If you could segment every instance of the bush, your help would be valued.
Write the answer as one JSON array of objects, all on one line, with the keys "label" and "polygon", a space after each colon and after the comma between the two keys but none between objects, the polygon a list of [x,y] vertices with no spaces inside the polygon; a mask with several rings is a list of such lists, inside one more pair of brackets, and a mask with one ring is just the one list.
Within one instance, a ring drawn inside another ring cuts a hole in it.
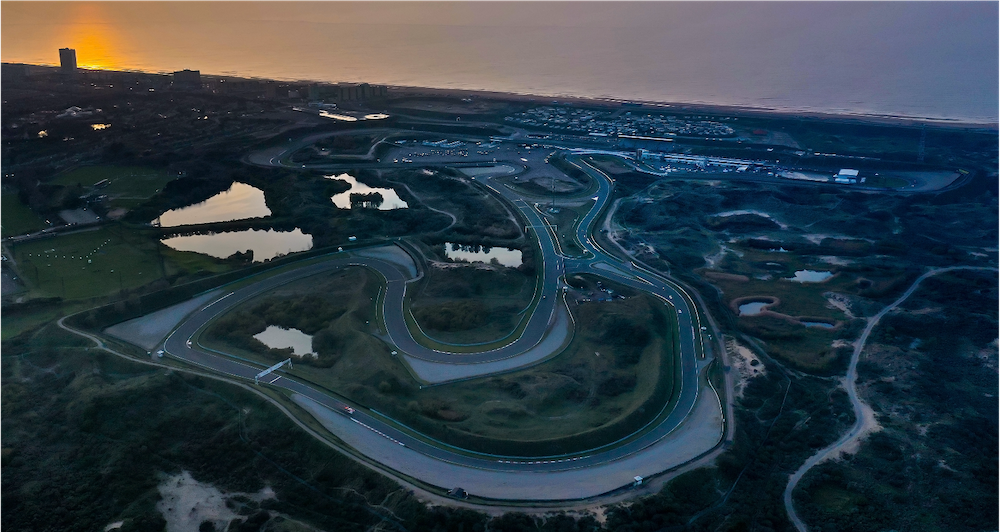
[{"label": "bush", "polygon": [[491,314],[484,304],[476,300],[450,302],[414,309],[413,314],[422,327],[438,331],[461,331],[475,329],[485,324]]}]

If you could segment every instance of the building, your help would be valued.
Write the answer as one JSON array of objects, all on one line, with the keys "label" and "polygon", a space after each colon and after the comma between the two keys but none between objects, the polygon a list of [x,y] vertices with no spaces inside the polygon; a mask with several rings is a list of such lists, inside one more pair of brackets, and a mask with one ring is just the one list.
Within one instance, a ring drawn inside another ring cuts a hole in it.
[{"label": "building", "polygon": [[200,74],[200,71],[196,70],[192,70],[184,69],[186,70],[178,71],[173,73],[173,83],[175,87],[192,88],[201,88],[202,86]]},{"label": "building", "polygon": [[75,49],[63,48],[59,50],[61,72],[65,74],[75,74],[77,70],[77,62]]},{"label": "building", "polygon": [[854,169],[841,169],[838,173],[834,175],[834,180],[836,183],[847,184],[854,184],[859,182],[859,171]]},{"label": "building", "polygon": [[334,85],[326,84],[314,84],[309,86],[308,91],[310,100],[359,101],[378,98],[384,98],[387,94],[387,87],[383,85],[372,85],[365,83],[357,85],[347,84],[338,84]]}]

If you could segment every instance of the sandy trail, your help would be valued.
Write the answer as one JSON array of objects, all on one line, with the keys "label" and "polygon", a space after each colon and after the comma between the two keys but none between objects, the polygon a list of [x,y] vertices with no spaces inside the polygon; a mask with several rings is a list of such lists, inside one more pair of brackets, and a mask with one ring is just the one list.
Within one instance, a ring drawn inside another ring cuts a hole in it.
[{"label": "sandy trail", "polygon": [[807,532],[807,527],[795,511],[792,496],[794,489],[809,469],[828,459],[837,457],[844,451],[854,452],[862,439],[879,427],[874,412],[870,406],[859,398],[857,391],[857,367],[861,353],[870,334],[881,318],[901,304],[914,293],[922,281],[932,276],[958,270],[996,271],[998,269],[987,267],[958,266],[931,270],[922,275],[894,302],[869,319],[867,325],[855,346],[846,376],[841,379],[843,385],[853,406],[855,417],[855,422],[851,429],[835,442],[812,456],[796,471],[791,475],[783,496],[786,511],[795,528],[800,532]]}]

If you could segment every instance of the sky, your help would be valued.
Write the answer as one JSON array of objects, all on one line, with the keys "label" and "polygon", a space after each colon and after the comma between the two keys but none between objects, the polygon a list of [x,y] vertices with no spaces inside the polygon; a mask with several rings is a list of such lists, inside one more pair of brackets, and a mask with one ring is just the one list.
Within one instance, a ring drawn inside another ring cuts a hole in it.
[{"label": "sky", "polygon": [[746,105],[761,107],[907,115],[997,121],[998,2],[263,2],[1,2],[0,7],[0,58],[6,62],[57,64],[59,47],[75,47],[80,67],[158,71],[196,69],[206,73],[327,81],[348,81],[545,94]]}]

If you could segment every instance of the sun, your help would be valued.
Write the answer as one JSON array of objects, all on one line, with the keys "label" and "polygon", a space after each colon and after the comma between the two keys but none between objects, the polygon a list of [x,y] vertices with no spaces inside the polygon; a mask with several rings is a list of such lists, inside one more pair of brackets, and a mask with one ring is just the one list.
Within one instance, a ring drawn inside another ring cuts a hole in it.
[{"label": "sun", "polygon": [[120,48],[117,44],[120,40],[114,26],[104,13],[99,5],[87,3],[81,3],[74,6],[76,11],[66,32],[66,46],[75,49],[79,68],[89,69],[105,69],[112,70],[121,68]]}]

